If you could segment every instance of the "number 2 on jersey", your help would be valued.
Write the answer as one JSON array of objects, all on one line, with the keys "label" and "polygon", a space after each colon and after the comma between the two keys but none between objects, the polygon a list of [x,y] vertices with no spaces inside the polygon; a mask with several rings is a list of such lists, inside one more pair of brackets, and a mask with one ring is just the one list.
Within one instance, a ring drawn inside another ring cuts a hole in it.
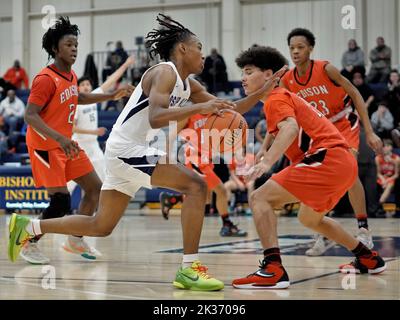
[{"label": "number 2 on jersey", "polygon": [[75,111],[75,107],[74,109],[75,105],[74,104],[70,104],[69,107],[70,108],[70,112],[68,118],[68,122],[69,124],[73,124],[74,115]]}]

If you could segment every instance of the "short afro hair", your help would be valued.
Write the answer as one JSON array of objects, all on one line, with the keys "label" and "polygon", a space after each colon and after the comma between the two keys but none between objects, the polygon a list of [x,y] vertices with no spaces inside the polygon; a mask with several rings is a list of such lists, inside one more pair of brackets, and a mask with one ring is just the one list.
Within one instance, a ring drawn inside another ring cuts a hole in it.
[{"label": "short afro hair", "polygon": [[310,46],[314,47],[315,45],[315,37],[313,33],[307,29],[303,28],[295,28],[288,34],[287,39],[288,45],[290,45],[290,41],[292,37],[297,36],[304,36],[307,40]]},{"label": "short afro hair", "polygon": [[48,31],[43,35],[42,42],[42,48],[45,49],[48,54],[48,58],[55,58],[55,54],[52,48],[58,48],[58,44],[61,38],[67,35],[71,35],[78,36],[80,31],[77,25],[72,25],[70,22],[69,17],[60,16],[54,25],[48,29]]},{"label": "short afro hair", "polygon": [[254,65],[262,70],[266,70],[271,69],[274,73],[283,67],[283,66],[288,64],[287,59],[276,49],[271,47],[259,46],[253,46],[248,49],[240,53],[236,60],[235,60],[238,67],[242,69],[247,65]]},{"label": "short afro hair", "polygon": [[93,83],[90,77],[86,75],[82,76],[81,78],[79,78],[77,82],[78,86],[83,82],[85,81],[89,81],[89,82],[93,87]]}]

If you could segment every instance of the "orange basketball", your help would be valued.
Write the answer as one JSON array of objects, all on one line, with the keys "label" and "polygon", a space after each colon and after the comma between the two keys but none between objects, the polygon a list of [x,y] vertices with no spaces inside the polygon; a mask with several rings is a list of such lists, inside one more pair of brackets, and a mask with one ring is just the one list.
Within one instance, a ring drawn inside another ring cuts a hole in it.
[{"label": "orange basketball", "polygon": [[248,125],[243,116],[237,112],[230,110],[226,110],[220,115],[212,114],[205,123],[204,128],[209,130],[209,142],[212,149],[218,152],[229,152],[238,150],[246,144],[247,132]]}]

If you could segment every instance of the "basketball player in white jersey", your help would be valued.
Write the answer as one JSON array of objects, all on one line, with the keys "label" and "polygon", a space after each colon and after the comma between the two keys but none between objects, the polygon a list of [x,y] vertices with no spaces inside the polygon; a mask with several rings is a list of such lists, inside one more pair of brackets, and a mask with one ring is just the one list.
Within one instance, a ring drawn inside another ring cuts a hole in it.
[{"label": "basketball player in white jersey", "polygon": [[[205,182],[196,174],[181,164],[169,164],[165,151],[150,147],[146,136],[168,126],[170,121],[182,121],[195,114],[219,113],[224,109],[231,109],[236,106],[236,110],[241,113],[251,109],[258,101],[275,87],[284,71],[280,70],[258,91],[234,104],[228,101],[218,99],[207,92],[196,80],[189,78],[189,74],[200,74],[204,67],[204,59],[201,42],[191,31],[172,19],[161,14],[156,18],[162,28],[148,32],[146,45],[150,50],[150,55],[158,54],[166,61],[150,68],[143,76],[127,104],[114,125],[106,145],[106,177],[101,190],[98,212],[94,217],[84,216],[67,216],[57,219],[41,220],[31,220],[27,217],[14,214],[10,222],[9,255],[11,262],[16,260],[22,243],[38,234],[51,233],[82,235],[101,237],[109,235],[120,220],[130,201],[139,188],[156,186],[172,189],[185,194],[186,198],[181,213],[183,240],[183,260],[173,283],[176,288],[205,291],[222,290],[224,283],[212,277],[207,273],[207,269],[199,260],[198,250],[203,221],[207,190]],[[193,104],[180,108],[187,100],[191,100]]]},{"label": "basketball player in white jersey", "polygon": [[[88,105],[77,105],[74,119],[72,140],[76,141],[81,149],[85,151],[89,158],[97,174],[102,182],[105,180],[105,163],[104,154],[97,140],[98,136],[103,136],[106,132],[107,129],[103,127],[98,127],[98,117],[97,104],[90,104]],[[90,78],[85,76],[78,79],[78,86],[79,92],[96,94],[99,93],[104,93],[114,88],[118,80],[122,77],[125,72],[134,62],[134,58],[129,56],[123,65],[122,65],[111,75],[107,79],[101,86],[93,90],[91,80]],[[72,180],[67,185],[71,194],[73,192],[77,184]]]}]

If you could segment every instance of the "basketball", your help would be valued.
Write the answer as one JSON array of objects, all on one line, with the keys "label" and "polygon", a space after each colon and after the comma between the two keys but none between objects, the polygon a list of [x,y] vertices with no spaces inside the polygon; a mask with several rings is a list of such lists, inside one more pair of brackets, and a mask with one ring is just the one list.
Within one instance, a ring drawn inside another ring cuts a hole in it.
[{"label": "basketball", "polygon": [[246,144],[247,130],[248,126],[246,121],[240,113],[230,110],[226,110],[220,115],[214,114],[209,117],[206,122],[204,128],[209,130],[209,145],[214,151],[221,152],[227,152],[236,151]]}]

